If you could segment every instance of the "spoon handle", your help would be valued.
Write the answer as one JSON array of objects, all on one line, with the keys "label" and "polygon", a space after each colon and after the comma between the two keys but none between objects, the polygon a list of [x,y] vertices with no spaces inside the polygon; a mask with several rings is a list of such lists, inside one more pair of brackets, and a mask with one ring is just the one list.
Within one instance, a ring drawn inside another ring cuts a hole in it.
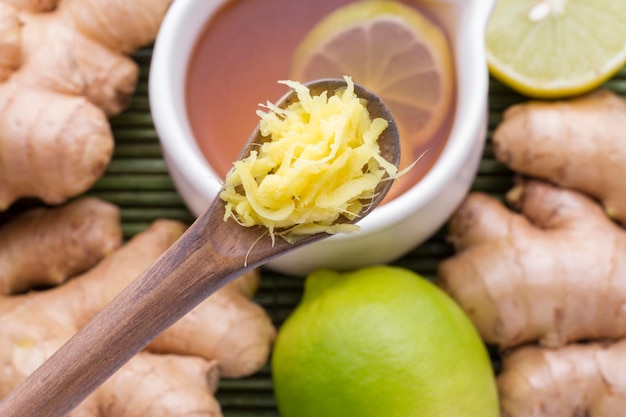
[{"label": "spoon handle", "polygon": [[150,268],[134,281],[72,338],[6,397],[0,403],[0,416],[47,417],[65,416],[128,360],[146,346],[149,342],[211,294],[255,265],[244,266],[245,253],[241,254],[230,250],[237,242],[229,242],[228,234],[218,247],[210,239],[212,232],[217,236],[225,236],[219,229],[226,223],[219,219],[221,224],[215,221],[216,216],[207,215],[197,220],[178,241]]}]

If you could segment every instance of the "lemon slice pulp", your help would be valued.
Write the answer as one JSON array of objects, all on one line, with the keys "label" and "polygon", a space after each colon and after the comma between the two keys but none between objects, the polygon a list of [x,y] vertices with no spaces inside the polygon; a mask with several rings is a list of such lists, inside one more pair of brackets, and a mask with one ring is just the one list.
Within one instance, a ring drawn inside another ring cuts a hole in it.
[{"label": "lemon slice pulp", "polygon": [[626,0],[498,0],[487,27],[486,37],[487,57],[490,70],[493,76],[523,94],[539,98],[557,98],[584,93],[600,85],[618,71],[626,62]]},{"label": "lemon slice pulp", "polygon": [[[380,96],[393,113],[400,133],[402,150],[401,169],[407,167],[428,148],[428,143],[441,129],[450,113],[454,97],[454,77],[453,62],[447,38],[443,29],[415,8],[394,1],[376,0],[364,0],[349,4],[334,11],[316,25],[301,42],[293,57],[290,78],[303,82],[321,78],[350,76],[354,81],[370,89]],[[395,185],[388,195],[393,196],[401,189]],[[397,182],[410,181],[410,178],[401,177]]]}]

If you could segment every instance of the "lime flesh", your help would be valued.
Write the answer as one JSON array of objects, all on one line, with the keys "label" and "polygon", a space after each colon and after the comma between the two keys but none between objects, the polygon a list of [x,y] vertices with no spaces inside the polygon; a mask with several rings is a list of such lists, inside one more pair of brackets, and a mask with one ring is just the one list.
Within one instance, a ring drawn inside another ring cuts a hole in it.
[{"label": "lime flesh", "polygon": [[487,27],[486,39],[487,57],[490,70],[495,78],[524,94],[540,98],[555,98],[580,94],[596,88],[617,72],[626,62],[626,1],[604,0],[498,0]]}]

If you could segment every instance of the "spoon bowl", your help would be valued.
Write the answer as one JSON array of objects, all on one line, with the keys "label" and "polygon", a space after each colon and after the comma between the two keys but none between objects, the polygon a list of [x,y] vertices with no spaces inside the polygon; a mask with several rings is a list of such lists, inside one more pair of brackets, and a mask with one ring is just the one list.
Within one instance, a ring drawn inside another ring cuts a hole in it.
[{"label": "spoon bowl", "polygon": [[[315,234],[291,243],[278,238],[274,241],[260,228],[246,228],[233,221],[224,221],[225,202],[216,197],[212,204],[162,256],[113,300],[81,330],[0,402],[0,416],[58,417],[65,416],[110,376],[163,331],[216,291],[244,273],[296,248],[329,237],[324,233]],[[382,117],[390,123],[378,139],[382,157],[397,166],[399,159],[399,136],[390,111],[377,96],[361,86],[355,85],[355,95],[366,100],[371,118]],[[347,84],[344,80],[326,79],[307,84],[312,96],[327,90],[329,96]],[[383,179],[378,185],[373,201],[368,200],[356,221],[368,214],[381,202],[393,181]],[[239,158],[247,156],[251,148],[265,140],[257,128],[250,137]],[[297,99],[293,90],[275,103],[280,107],[285,107]]]}]

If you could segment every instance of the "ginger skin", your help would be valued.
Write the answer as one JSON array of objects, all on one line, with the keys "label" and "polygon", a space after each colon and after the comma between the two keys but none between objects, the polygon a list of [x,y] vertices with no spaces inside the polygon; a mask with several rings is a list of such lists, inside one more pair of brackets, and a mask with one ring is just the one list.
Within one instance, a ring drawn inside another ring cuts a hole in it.
[{"label": "ginger skin", "polygon": [[623,98],[607,90],[598,90],[579,98],[553,102],[532,101],[513,106],[505,111],[503,120],[494,132],[493,137],[494,152],[496,157],[514,171],[586,193],[601,201],[607,214],[621,223],[626,225],[626,163],[626,134],[624,128],[626,124],[626,103]]},{"label": "ginger skin", "polygon": [[[221,376],[231,378],[247,376],[255,372],[265,364],[270,353],[271,343],[275,338],[275,331],[262,307],[249,301],[254,293],[246,292],[246,287],[256,287],[260,278],[258,271],[254,271],[239,278],[221,289],[151,342],[149,349],[153,352],[164,352],[196,355],[211,358],[217,358]],[[194,338],[187,338],[184,344],[180,342],[181,335],[194,334]],[[201,325],[197,322],[201,317],[204,321]],[[220,318],[212,321],[213,316]]]},{"label": "ginger skin", "polygon": [[615,417],[624,415],[624,402],[626,398],[626,339],[613,343],[572,344],[558,349],[549,349],[536,346],[526,346],[518,348],[503,358],[503,369],[497,379],[499,391],[502,417]]},{"label": "ginger skin", "polygon": [[44,12],[53,10],[56,7],[59,0],[1,0],[5,3],[12,6],[25,11],[36,12]]},{"label": "ginger skin", "polygon": [[[216,360],[210,361],[199,357],[175,355],[165,355],[140,352],[85,400],[79,408],[70,413],[70,417],[146,417],[222,417],[221,408],[214,395],[218,387],[219,375]],[[101,411],[106,404],[106,413]]]},{"label": "ginger skin", "polygon": [[70,277],[87,270],[96,264],[100,259],[120,246],[122,242],[122,234],[119,209],[114,205],[95,198],[82,198],[66,205],[55,208],[35,208],[22,213],[0,229],[0,294],[15,294],[37,286],[54,286],[60,284]]},{"label": "ginger skin", "polygon": [[89,189],[103,174],[111,158],[114,144],[107,116],[116,115],[124,109],[135,90],[139,72],[138,66],[128,55],[140,47],[149,44],[156,36],[158,28],[171,0],[102,0],[12,1],[4,0],[0,9],[0,100],[0,210],[4,210],[21,197],[36,197],[49,204],[58,204]]},{"label": "ginger skin", "polygon": [[4,3],[0,3],[0,81],[6,80],[12,72],[18,68],[20,63],[21,45],[21,27],[22,25],[14,8]]},{"label": "ginger skin", "polygon": [[626,279],[626,231],[608,219],[599,205],[583,194],[537,181],[527,181],[519,184],[508,196],[522,213],[512,212],[496,199],[481,193],[470,193],[449,223],[450,239],[458,253],[441,263],[437,275],[437,283],[456,300],[472,320],[486,342],[506,348],[534,341],[546,346],[557,347],[576,340],[619,338],[626,335]]}]

